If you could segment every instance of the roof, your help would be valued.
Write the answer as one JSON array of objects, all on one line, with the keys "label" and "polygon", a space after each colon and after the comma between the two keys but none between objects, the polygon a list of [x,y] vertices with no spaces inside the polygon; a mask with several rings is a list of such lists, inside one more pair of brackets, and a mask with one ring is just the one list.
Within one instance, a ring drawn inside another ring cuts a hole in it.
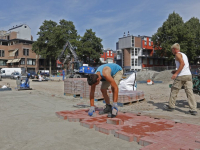
[{"label": "roof", "polygon": [[14,27],[8,30],[9,31],[23,26],[24,24],[17,26],[12,26]]}]

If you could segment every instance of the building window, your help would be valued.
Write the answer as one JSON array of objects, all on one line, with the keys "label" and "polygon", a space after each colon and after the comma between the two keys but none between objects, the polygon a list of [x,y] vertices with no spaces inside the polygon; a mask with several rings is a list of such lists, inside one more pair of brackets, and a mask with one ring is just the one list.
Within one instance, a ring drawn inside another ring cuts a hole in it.
[{"label": "building window", "polygon": [[109,51],[107,51],[107,56],[109,56]]},{"label": "building window", "polygon": [[23,65],[25,65],[25,58],[21,58],[20,64]]},{"label": "building window", "polygon": [[35,65],[36,64],[36,60],[34,59],[27,59],[27,65]]},{"label": "building window", "polygon": [[135,48],[135,56],[139,55],[138,54],[138,50],[139,49]]},{"label": "building window", "polygon": [[0,60],[0,66],[6,66],[7,64],[6,65],[7,59],[6,61],[4,60]]},{"label": "building window", "polygon": [[149,62],[150,65],[153,65],[153,59],[150,59]]},{"label": "building window", "polygon": [[5,55],[4,54],[4,50],[0,50],[0,57],[4,57]]},{"label": "building window", "polygon": [[135,66],[138,66],[138,59],[135,59]]},{"label": "building window", "polygon": [[144,44],[147,45],[147,41],[145,41]]},{"label": "building window", "polygon": [[132,59],[132,66],[134,66],[134,59]]},{"label": "building window", "polygon": [[163,65],[163,60],[160,60],[160,65]]},{"label": "building window", "polygon": [[167,67],[168,64],[168,61],[166,60],[165,59],[164,63]]},{"label": "building window", "polygon": [[143,60],[143,64],[147,64],[147,59],[145,57]]},{"label": "building window", "polygon": [[23,55],[25,56],[29,56],[29,49],[23,49]]},{"label": "building window", "polygon": [[134,46],[134,36],[132,36],[132,46]]},{"label": "building window", "polygon": [[134,49],[131,49],[132,56],[134,56]]},{"label": "building window", "polygon": [[110,51],[110,56],[112,56],[112,51]]},{"label": "building window", "polygon": [[15,56],[16,56],[20,55],[18,54],[18,50],[15,52]]},{"label": "building window", "polygon": [[149,38],[149,46],[151,46],[151,38]]},{"label": "building window", "polygon": [[158,59],[157,59],[154,61],[156,66],[157,64],[158,66]]}]

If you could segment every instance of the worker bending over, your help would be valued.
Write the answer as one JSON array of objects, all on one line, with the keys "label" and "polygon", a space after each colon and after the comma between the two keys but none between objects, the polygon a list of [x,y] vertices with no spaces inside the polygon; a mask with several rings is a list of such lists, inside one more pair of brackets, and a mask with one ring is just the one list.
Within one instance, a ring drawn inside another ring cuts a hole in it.
[{"label": "worker bending over", "polygon": [[[102,80],[101,91],[102,93],[106,103],[106,108],[99,112],[100,115],[104,114],[108,114],[108,117],[111,118],[116,117],[118,110],[117,102],[118,98],[118,87],[119,83],[122,78],[123,72],[122,68],[118,65],[113,63],[108,63],[110,64],[105,64],[98,67],[95,73],[88,76],[87,80],[89,85],[91,85],[90,98],[90,109],[88,113],[89,116],[92,116],[95,111],[94,102],[94,98],[95,88]],[[113,105],[111,106],[109,98],[107,92],[107,90],[110,85],[113,93]]]}]

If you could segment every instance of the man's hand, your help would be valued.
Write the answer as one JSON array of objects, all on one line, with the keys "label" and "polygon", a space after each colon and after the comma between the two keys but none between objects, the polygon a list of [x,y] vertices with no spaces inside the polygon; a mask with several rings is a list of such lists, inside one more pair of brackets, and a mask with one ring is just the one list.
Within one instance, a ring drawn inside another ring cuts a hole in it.
[{"label": "man's hand", "polygon": [[89,117],[90,116],[93,116],[93,114],[95,111],[95,107],[93,106],[91,106],[88,112]]},{"label": "man's hand", "polygon": [[178,74],[174,73],[176,74],[172,74],[174,75],[170,78],[174,80],[176,79],[174,78],[176,78]]}]

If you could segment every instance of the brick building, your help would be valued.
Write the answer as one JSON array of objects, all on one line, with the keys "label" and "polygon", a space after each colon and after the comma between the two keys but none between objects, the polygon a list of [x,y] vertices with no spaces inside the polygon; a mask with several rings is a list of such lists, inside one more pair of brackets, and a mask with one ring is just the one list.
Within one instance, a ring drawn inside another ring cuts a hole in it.
[{"label": "brick building", "polygon": [[108,48],[107,50],[103,50],[103,55],[102,53],[100,59],[101,63],[105,64],[103,63],[114,63],[115,61],[116,52]]},{"label": "brick building", "polygon": [[159,66],[161,67],[162,66],[168,65],[168,61],[163,56],[162,58],[157,56],[156,57],[155,51],[156,51],[153,46],[153,42],[149,36],[134,36],[129,34],[126,36],[124,32],[124,36],[118,39],[120,40],[116,43],[117,56],[116,59],[116,63],[122,66],[124,69],[125,70],[129,71],[130,70],[136,70],[138,71],[144,69],[148,67]]},{"label": "brick building", "polygon": [[7,31],[0,30],[0,69],[3,68],[26,68],[28,72],[29,71],[31,70],[38,71],[39,69],[39,56],[35,54],[32,50],[33,37],[31,35],[31,30],[29,26],[25,24],[24,24],[17,26],[13,26],[12,28]]}]

